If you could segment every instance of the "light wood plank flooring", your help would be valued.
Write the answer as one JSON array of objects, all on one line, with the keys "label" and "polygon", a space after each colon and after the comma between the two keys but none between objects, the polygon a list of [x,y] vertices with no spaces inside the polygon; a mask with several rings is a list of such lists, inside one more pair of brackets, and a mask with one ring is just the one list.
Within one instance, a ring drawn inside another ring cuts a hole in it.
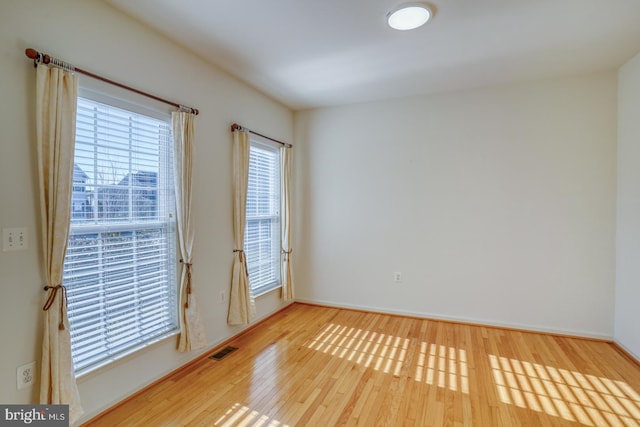
[{"label": "light wood plank flooring", "polygon": [[230,343],[240,349],[220,361],[204,359],[142,393],[87,425],[100,426],[328,426],[347,425],[378,426],[640,426],[640,367],[605,342],[345,310],[294,304]]}]

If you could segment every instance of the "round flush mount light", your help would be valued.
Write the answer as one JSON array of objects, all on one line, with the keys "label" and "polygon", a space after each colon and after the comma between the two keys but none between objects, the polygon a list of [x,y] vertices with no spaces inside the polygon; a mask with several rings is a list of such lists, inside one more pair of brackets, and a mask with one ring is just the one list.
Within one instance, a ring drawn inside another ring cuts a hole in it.
[{"label": "round flush mount light", "polygon": [[406,3],[408,4],[403,4],[390,11],[387,15],[388,25],[392,28],[398,30],[409,30],[417,28],[425,24],[432,16],[432,10],[427,4],[421,3]]}]

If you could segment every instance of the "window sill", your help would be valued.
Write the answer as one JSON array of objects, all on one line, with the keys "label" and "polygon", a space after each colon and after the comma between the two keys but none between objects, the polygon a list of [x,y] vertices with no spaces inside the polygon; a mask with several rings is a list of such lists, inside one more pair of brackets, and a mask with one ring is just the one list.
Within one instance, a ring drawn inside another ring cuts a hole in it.
[{"label": "window sill", "polygon": [[282,288],[282,285],[280,284],[270,289],[268,289],[259,291],[259,292],[253,295],[255,299],[256,298],[261,297],[265,295],[273,292],[278,290]]},{"label": "window sill", "polygon": [[134,355],[147,350],[159,343],[174,337],[180,333],[179,328],[165,333],[151,340],[142,343],[125,351],[110,356],[96,363],[75,372],[75,376],[76,380],[81,380],[89,378],[106,370],[114,364],[118,362],[122,362]]}]

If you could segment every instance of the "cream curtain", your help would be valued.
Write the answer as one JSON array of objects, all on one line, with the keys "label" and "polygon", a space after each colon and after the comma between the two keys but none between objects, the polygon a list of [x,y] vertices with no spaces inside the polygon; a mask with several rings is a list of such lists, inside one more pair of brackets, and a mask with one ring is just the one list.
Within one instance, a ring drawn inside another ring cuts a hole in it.
[{"label": "cream curtain", "polygon": [[194,114],[183,112],[173,112],[172,117],[174,144],[174,174],[177,226],[180,252],[183,265],[180,284],[180,325],[181,331],[178,343],[178,349],[181,353],[205,347],[207,342],[199,311],[195,294],[192,287],[192,251],[194,236],[194,228],[191,216],[192,195],[193,147],[195,138],[194,129]]},{"label": "cream curtain", "polygon": [[290,198],[291,196],[291,148],[285,146],[280,149],[281,157],[281,234],[282,256],[281,262],[282,278],[282,287],[281,296],[284,301],[290,301],[294,299],[294,286],[292,274],[291,259],[292,248],[291,247],[291,222],[290,224],[291,214],[290,208],[291,202]]},{"label": "cream curtain", "polygon": [[249,278],[244,248],[244,238],[246,222],[246,203],[248,187],[250,141],[249,132],[236,129],[233,133],[233,178],[234,194],[233,217],[233,228],[235,245],[229,304],[229,309],[227,321],[229,325],[240,325],[252,323],[256,316],[255,303],[250,289]]},{"label": "cream curtain", "polygon": [[41,213],[41,230],[43,254],[43,264],[47,285],[47,301],[44,307],[44,328],[40,390],[40,404],[69,404],[70,423],[74,423],[83,413],[73,368],[66,302],[66,291],[62,284],[64,260],[69,236],[73,173],[78,82],[77,76],[64,70],[39,64],[37,68],[36,95],[36,129]]}]

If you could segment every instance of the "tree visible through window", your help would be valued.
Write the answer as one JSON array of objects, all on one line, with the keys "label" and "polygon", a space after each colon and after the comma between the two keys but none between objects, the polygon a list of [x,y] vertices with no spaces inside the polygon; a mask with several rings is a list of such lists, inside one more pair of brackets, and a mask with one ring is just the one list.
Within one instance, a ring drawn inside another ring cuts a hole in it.
[{"label": "tree visible through window", "polygon": [[78,98],[71,229],[64,269],[64,283],[67,289],[69,318],[74,366],[78,373],[144,346],[151,341],[177,331],[177,299],[173,181],[170,121],[161,120],[86,99]]},{"label": "tree visible through window", "polygon": [[280,286],[281,280],[280,255],[281,251],[280,228],[280,157],[279,148],[251,140],[246,217],[246,224],[244,250],[246,255],[250,282],[254,295],[262,293]]}]

